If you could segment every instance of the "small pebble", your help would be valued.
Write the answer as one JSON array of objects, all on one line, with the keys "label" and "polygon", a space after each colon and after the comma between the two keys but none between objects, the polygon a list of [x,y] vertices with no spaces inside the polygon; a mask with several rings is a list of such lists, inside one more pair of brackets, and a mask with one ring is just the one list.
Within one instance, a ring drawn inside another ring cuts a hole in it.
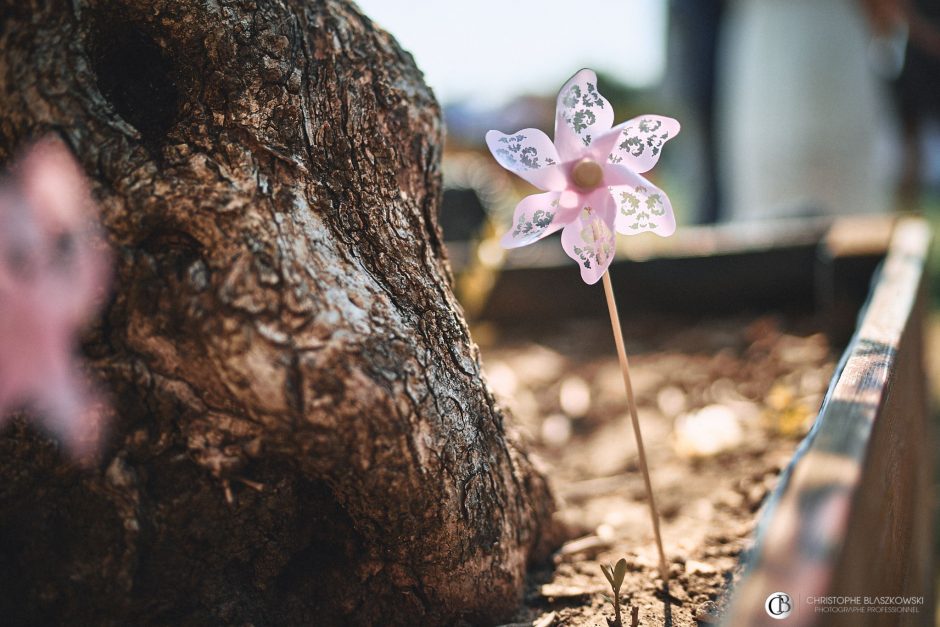
[{"label": "small pebble", "polygon": [[551,446],[560,447],[566,444],[570,439],[572,430],[570,418],[562,414],[552,414],[543,421],[541,428],[541,437],[543,442]]},{"label": "small pebble", "polygon": [[659,391],[657,395],[657,404],[661,412],[668,417],[674,417],[687,410],[687,400],[686,396],[682,390],[675,386],[666,386]]},{"label": "small pebble", "polygon": [[578,418],[584,416],[589,410],[591,406],[591,392],[587,383],[580,377],[571,376],[564,379],[561,384],[559,391],[559,403],[561,408],[564,413],[573,418]]},{"label": "small pebble", "polygon": [[685,564],[685,569],[686,573],[691,574],[695,573],[702,574],[713,574],[717,572],[717,569],[713,566],[709,564],[695,560],[687,560]]},{"label": "small pebble", "polygon": [[674,446],[677,453],[684,458],[698,458],[709,457],[725,451],[739,447],[743,443],[744,434],[736,414],[725,405],[710,405],[698,411],[677,418],[674,428]]}]

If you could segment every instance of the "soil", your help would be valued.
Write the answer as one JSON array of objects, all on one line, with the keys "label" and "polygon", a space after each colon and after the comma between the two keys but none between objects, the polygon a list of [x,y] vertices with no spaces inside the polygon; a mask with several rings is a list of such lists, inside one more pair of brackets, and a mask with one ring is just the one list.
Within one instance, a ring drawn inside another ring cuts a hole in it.
[{"label": "soil", "polygon": [[671,574],[667,595],[659,575],[649,511],[621,377],[609,326],[602,320],[575,321],[538,329],[479,328],[475,336],[490,339],[481,345],[488,380],[548,476],[561,505],[557,514],[572,538],[554,556],[552,563],[531,572],[527,594],[513,625],[606,625],[613,616],[609,586],[599,566],[625,558],[629,567],[621,589],[622,623],[631,626],[631,612],[637,607],[637,625],[694,626],[718,622],[728,590],[740,573],[740,556],[748,548],[761,505],[814,419],[835,366],[835,354],[817,322],[807,317],[764,316],[716,320],[629,320],[624,325],[632,375]]}]

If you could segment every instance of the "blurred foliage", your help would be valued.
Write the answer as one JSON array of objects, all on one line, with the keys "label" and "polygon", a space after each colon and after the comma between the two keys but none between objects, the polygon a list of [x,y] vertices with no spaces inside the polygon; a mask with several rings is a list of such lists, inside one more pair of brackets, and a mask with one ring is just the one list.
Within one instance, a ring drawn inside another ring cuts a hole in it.
[{"label": "blurred foliage", "polygon": [[929,286],[930,304],[931,310],[940,311],[940,275],[940,238],[938,234],[940,230],[940,192],[926,196],[923,202],[924,214],[930,224],[934,236],[931,254],[928,260],[930,282]]}]

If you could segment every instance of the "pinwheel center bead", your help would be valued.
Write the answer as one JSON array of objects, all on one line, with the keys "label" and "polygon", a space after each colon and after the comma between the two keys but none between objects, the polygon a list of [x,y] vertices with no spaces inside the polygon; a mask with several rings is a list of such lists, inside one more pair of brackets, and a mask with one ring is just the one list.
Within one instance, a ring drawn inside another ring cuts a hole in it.
[{"label": "pinwheel center bead", "polygon": [[603,176],[603,170],[600,164],[590,158],[585,158],[576,163],[572,171],[572,181],[579,187],[583,189],[592,189],[596,187],[601,183]]}]

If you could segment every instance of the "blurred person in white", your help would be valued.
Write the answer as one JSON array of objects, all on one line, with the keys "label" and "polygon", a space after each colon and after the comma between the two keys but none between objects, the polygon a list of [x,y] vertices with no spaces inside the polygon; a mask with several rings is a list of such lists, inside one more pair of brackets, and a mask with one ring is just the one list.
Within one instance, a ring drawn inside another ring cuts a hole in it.
[{"label": "blurred person in white", "polygon": [[719,64],[719,132],[720,174],[725,194],[724,218],[735,221],[797,216],[887,212],[891,209],[898,154],[895,125],[886,88],[871,67],[869,53],[874,34],[864,3],[857,0],[735,0],[730,2]]},{"label": "blurred person in white", "polygon": [[876,32],[882,40],[894,41],[893,51],[898,58],[891,85],[901,125],[903,144],[903,154],[898,191],[899,205],[906,210],[920,208],[925,190],[937,194],[939,182],[935,171],[931,174],[926,166],[930,160],[925,153],[926,144],[932,143],[936,152],[936,127],[940,119],[940,2],[936,0],[864,0],[864,5]]}]

